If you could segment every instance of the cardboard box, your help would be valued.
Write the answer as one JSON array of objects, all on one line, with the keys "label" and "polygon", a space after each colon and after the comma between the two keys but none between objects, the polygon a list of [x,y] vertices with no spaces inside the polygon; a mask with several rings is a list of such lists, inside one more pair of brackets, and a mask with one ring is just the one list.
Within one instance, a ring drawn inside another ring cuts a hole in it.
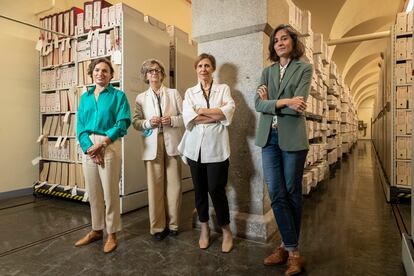
[{"label": "cardboard box", "polygon": [[407,14],[404,12],[397,14],[395,30],[396,33],[402,33],[407,32]]},{"label": "cardboard box", "polygon": [[406,111],[396,111],[396,123],[395,125],[396,129],[396,133],[398,134],[405,135],[407,130],[406,125],[407,120],[406,117]]},{"label": "cardboard box", "polygon": [[396,140],[396,158],[399,159],[407,159],[407,148],[406,137],[397,137]]},{"label": "cardboard box", "polygon": [[396,184],[399,185],[408,185],[408,178],[406,174],[407,171],[406,166],[406,162],[397,162],[396,167],[396,171],[395,176],[396,174]]},{"label": "cardboard box", "polygon": [[397,87],[396,98],[396,108],[407,108],[407,87],[405,86],[399,86],[401,87]]}]

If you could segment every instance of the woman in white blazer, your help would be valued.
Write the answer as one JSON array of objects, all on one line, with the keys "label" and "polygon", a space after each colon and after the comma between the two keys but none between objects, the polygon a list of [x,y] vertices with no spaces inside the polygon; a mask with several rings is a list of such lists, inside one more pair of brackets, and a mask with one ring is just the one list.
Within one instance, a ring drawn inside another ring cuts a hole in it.
[{"label": "woman in white blazer", "polygon": [[210,195],[215,211],[218,225],[223,229],[222,253],[229,253],[233,247],[232,233],[229,226],[230,222],[229,207],[225,189],[228,179],[228,174],[230,150],[228,128],[231,123],[235,109],[235,103],[231,96],[229,85],[214,83],[212,75],[216,68],[216,62],[214,56],[204,53],[199,55],[195,63],[195,67],[199,81],[196,86],[187,89],[183,105],[183,117],[186,130],[184,137],[179,146],[179,150],[186,159],[189,165],[195,190],[195,203],[201,227],[201,232],[199,242],[199,248],[206,249],[209,245],[209,208],[208,195]]},{"label": "woman in white blazer", "polygon": [[182,137],[183,130],[182,107],[182,99],[179,93],[176,89],[170,89],[162,85],[165,75],[165,69],[161,62],[155,59],[149,59],[144,62],[141,68],[142,79],[150,86],[148,90],[138,95],[136,99],[135,108],[132,123],[135,128],[143,133],[144,139],[143,159],[145,163],[147,175],[149,207],[150,233],[154,236],[156,240],[162,240],[169,234],[174,235],[178,235],[180,209],[182,192],[181,187],[181,161],[177,147]]}]

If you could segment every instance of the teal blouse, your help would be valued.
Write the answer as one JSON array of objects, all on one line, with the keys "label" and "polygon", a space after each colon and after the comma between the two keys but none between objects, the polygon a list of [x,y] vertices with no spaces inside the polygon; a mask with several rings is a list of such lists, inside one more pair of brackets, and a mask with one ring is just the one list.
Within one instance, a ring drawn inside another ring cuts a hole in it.
[{"label": "teal blouse", "polygon": [[94,86],[84,93],[81,97],[77,115],[77,138],[84,153],[88,152],[87,151],[93,144],[88,135],[93,134],[106,135],[113,141],[127,134],[127,130],[131,123],[130,108],[128,101],[124,92],[115,88],[110,83],[107,88],[100,93],[97,101],[95,100],[94,91],[97,86]]}]

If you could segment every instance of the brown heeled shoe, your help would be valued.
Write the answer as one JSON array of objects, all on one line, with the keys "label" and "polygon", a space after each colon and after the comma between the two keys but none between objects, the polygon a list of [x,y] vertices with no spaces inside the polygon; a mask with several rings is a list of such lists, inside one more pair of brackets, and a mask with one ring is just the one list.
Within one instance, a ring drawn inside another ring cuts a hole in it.
[{"label": "brown heeled shoe", "polygon": [[210,244],[210,230],[208,224],[209,223],[201,223],[201,230],[199,242],[199,248],[204,250],[208,248]]},{"label": "brown heeled shoe", "polygon": [[78,240],[75,244],[76,247],[87,245],[98,240],[101,240],[103,237],[103,231],[95,231],[93,230],[88,233],[82,238]]},{"label": "brown heeled shoe", "polygon": [[223,234],[222,249],[222,253],[228,253],[232,250],[234,245],[233,242],[233,238],[232,233],[229,226],[227,224],[227,226],[222,228]]}]

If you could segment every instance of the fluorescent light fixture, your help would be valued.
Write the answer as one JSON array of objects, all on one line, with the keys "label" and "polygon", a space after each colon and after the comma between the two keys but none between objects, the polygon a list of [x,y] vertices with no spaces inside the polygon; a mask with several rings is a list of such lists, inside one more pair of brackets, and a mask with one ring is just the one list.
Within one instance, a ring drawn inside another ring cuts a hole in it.
[{"label": "fluorescent light fixture", "polygon": [[414,0],[409,0],[409,1],[406,7],[405,12],[409,12],[412,11],[414,2]]}]

